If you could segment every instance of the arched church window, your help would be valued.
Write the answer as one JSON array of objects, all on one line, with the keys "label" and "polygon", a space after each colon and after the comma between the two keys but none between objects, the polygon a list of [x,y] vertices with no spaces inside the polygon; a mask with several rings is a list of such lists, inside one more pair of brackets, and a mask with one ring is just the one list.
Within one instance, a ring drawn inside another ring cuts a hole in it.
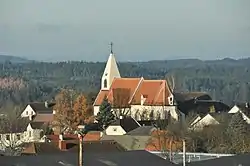
[{"label": "arched church window", "polygon": [[107,79],[105,79],[104,82],[104,88],[107,88]]}]

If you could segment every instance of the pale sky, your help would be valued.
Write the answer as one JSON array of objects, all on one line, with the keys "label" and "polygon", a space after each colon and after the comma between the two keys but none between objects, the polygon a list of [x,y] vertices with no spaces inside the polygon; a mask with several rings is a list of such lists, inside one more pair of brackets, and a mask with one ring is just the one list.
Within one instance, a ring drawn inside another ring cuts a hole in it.
[{"label": "pale sky", "polygon": [[212,59],[229,57],[234,58],[250,57],[250,0],[0,0],[0,54],[25,57],[29,59],[51,61],[75,60],[98,61],[103,61],[107,59],[109,54],[109,42],[113,41],[114,45],[114,50],[117,61],[138,61],[187,58]]}]

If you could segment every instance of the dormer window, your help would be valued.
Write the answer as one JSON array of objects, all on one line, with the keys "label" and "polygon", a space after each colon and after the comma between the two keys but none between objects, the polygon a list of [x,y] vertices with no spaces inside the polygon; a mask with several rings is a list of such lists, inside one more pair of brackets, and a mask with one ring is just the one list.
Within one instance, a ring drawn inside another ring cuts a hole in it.
[{"label": "dormer window", "polygon": [[105,79],[104,82],[104,88],[107,88],[107,79]]}]

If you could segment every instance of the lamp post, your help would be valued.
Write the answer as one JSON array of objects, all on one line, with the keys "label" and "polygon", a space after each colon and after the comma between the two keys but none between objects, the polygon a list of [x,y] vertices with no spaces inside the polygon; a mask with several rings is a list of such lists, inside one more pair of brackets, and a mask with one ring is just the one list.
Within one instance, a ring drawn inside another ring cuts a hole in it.
[{"label": "lamp post", "polygon": [[78,132],[77,130],[79,141],[79,166],[83,166],[83,139],[84,137],[88,132],[89,131],[91,130],[91,127],[87,125],[86,125],[82,127],[80,126],[78,126]]},{"label": "lamp post", "polygon": [[[87,130],[85,130],[85,126],[82,130],[84,131],[78,130],[80,131],[77,131],[79,140],[79,166],[83,166],[83,139],[86,134],[87,134]],[[78,128],[79,129],[79,125]]]},{"label": "lamp post", "polygon": [[183,166],[186,166],[186,142],[184,138],[183,141]]}]

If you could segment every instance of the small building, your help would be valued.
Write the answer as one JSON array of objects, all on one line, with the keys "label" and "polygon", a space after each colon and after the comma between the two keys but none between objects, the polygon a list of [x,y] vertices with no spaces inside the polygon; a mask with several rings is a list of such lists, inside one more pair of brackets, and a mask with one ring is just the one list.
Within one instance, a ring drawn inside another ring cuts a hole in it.
[{"label": "small building", "polygon": [[230,110],[229,106],[220,101],[212,100],[212,98],[207,93],[203,92],[184,92],[180,93],[174,93],[175,100],[177,104],[178,109],[186,115],[188,115],[190,112],[200,114],[205,114],[215,112],[219,113],[220,112],[228,112],[229,108]]},{"label": "small building", "polygon": [[25,138],[25,142],[38,142],[42,141],[43,143],[44,139],[43,141],[42,139],[45,133],[44,129],[43,129],[45,124],[42,122],[32,122],[30,123],[29,123],[25,132],[24,131]]},{"label": "small building", "polygon": [[230,114],[234,114],[240,112],[242,114],[242,118],[249,124],[250,124],[250,108],[249,103],[244,103],[246,104],[237,104],[232,107],[229,111],[228,113]]},{"label": "small building", "polygon": [[140,127],[140,125],[134,118],[128,117],[122,117],[121,115],[120,119],[118,119],[114,122],[109,125],[106,129],[105,131],[106,135],[123,135],[139,127]]},{"label": "small building", "polygon": [[24,110],[21,114],[21,117],[25,118],[29,118],[29,120],[31,120],[35,122],[49,122],[53,121],[55,112],[53,109],[53,107],[55,104],[56,103],[40,102],[35,102],[27,105]]},{"label": "small building", "polygon": [[198,115],[196,116],[191,123],[189,128],[193,130],[201,130],[205,127],[207,126],[220,124],[218,120],[217,121],[214,115],[214,114],[209,113],[205,115],[206,116]]}]

